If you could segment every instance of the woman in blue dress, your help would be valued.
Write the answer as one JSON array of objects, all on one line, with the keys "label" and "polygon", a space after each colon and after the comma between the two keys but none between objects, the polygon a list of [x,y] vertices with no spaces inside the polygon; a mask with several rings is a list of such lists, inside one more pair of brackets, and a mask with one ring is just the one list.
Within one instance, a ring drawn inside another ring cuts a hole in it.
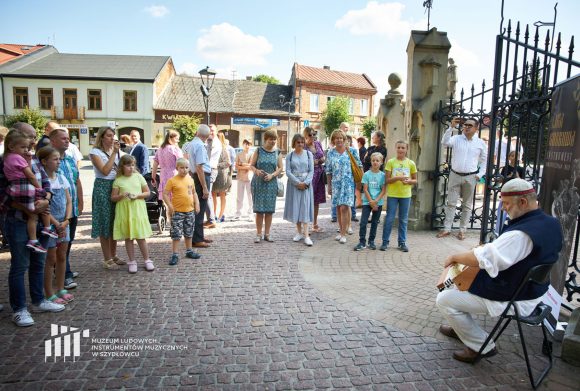
[{"label": "woman in blue dress", "polygon": [[[340,234],[334,239],[342,244],[346,243],[346,235],[350,220],[350,208],[354,204],[355,192],[355,185],[351,167],[350,157],[346,145],[346,136],[344,132],[337,130],[331,134],[331,142],[335,147],[328,152],[327,159],[326,170],[328,181],[328,188],[329,192],[332,196],[332,204],[337,207],[337,214]],[[349,151],[353,155],[357,165],[363,167],[358,155],[358,151],[354,147],[349,147]]]},{"label": "woman in blue dress", "polygon": [[279,150],[275,149],[277,138],[277,133],[273,130],[267,130],[264,135],[264,145],[256,150],[252,155],[250,164],[254,173],[251,184],[253,196],[253,210],[256,215],[256,227],[257,235],[254,242],[259,243],[262,239],[262,228],[264,225],[264,233],[263,240],[271,242],[270,231],[273,213],[275,212],[276,200],[278,188],[277,181],[277,177],[283,170],[283,160]]}]

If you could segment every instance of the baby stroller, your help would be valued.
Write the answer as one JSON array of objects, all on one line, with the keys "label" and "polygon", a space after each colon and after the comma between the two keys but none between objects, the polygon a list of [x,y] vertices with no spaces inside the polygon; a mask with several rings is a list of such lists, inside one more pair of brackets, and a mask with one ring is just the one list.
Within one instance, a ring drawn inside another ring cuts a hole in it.
[{"label": "baby stroller", "polygon": [[144,177],[146,181],[150,191],[149,197],[145,200],[149,223],[157,225],[159,234],[163,233],[167,225],[167,217],[166,208],[159,193],[157,188],[152,185],[152,181],[151,174],[147,173]]}]

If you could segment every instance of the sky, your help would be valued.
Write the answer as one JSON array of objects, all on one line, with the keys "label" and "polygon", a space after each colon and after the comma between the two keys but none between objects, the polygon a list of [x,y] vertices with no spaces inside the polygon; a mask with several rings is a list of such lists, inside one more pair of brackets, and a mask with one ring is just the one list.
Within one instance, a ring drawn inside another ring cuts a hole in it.
[{"label": "sky", "polygon": [[[403,80],[401,91],[405,91],[407,48],[411,29],[426,30],[427,16],[422,0],[380,1],[338,0],[251,1],[227,0],[170,0],[148,1],[135,0],[65,1],[0,0],[0,41],[4,43],[33,44],[52,44],[62,53],[119,54],[172,56],[177,71],[194,75],[207,65],[218,71],[218,78],[239,79],[260,74],[272,75],[285,84],[289,81],[293,63],[319,67],[327,65],[336,70],[367,74],[378,88],[381,99],[389,89],[387,78],[390,73],[398,72]],[[458,90],[475,85],[479,89],[484,78],[490,87],[493,69],[495,38],[499,31],[501,16],[501,0],[433,0],[430,25],[447,33],[452,45],[451,54],[458,67]],[[505,0],[504,18],[531,24],[537,21],[553,22],[555,0]],[[580,0],[558,0],[556,31],[561,32],[566,48],[571,36],[580,32],[575,20],[580,14]],[[547,27],[542,27],[540,36],[545,36]]]}]

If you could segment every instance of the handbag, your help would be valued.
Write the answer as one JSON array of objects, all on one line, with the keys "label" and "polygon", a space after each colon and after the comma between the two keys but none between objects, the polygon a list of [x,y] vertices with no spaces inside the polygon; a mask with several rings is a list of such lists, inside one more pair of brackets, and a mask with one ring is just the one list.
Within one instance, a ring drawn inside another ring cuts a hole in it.
[{"label": "handbag", "polygon": [[278,179],[277,177],[277,197],[284,197],[285,193],[285,189],[284,184],[281,179]]},{"label": "handbag", "polygon": [[350,151],[350,148],[346,148],[349,155],[351,165],[351,169],[355,184],[356,183],[361,183],[363,174],[362,167],[358,166],[356,161],[353,155]]}]

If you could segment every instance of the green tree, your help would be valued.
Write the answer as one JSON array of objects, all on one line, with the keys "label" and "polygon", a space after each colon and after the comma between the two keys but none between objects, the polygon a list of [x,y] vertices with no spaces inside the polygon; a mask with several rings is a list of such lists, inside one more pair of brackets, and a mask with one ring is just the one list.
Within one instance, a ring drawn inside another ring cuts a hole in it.
[{"label": "green tree", "polygon": [[5,120],[5,126],[9,128],[13,126],[16,122],[24,122],[29,124],[33,126],[36,130],[37,136],[39,137],[43,135],[45,126],[48,121],[43,115],[39,109],[31,109],[27,107],[26,108],[11,116],[7,116]]},{"label": "green tree", "polygon": [[377,126],[375,117],[369,117],[364,121],[362,125],[363,129],[363,133],[364,137],[370,140],[372,133],[376,130]]},{"label": "green tree", "polygon": [[202,117],[193,115],[190,116],[186,115],[177,115],[174,120],[172,124],[173,129],[177,131],[180,135],[180,141],[179,145],[182,146],[186,142],[192,140],[195,136],[197,129],[201,122]]},{"label": "green tree", "polygon": [[252,80],[269,84],[281,84],[279,80],[272,76],[267,75],[263,74],[259,74],[261,75],[254,76],[252,79]]},{"label": "green tree", "polygon": [[330,136],[334,130],[338,129],[342,122],[347,122],[351,121],[352,117],[349,113],[349,100],[345,97],[340,96],[327,103],[327,108],[322,114],[322,122],[326,135]]}]

